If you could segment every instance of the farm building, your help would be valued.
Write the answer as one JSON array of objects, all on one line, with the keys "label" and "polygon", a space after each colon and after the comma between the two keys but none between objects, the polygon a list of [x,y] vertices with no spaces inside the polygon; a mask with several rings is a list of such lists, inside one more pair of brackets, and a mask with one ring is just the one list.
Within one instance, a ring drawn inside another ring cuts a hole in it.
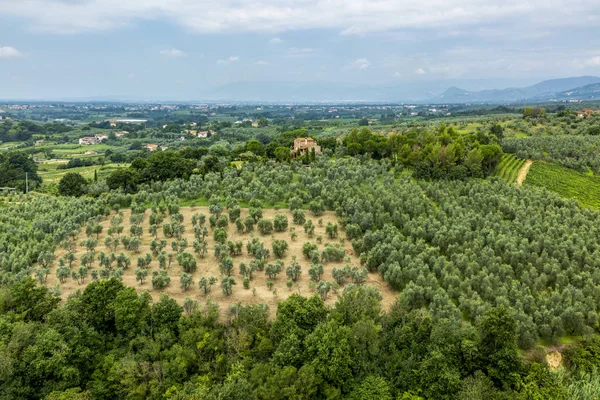
[{"label": "farm building", "polygon": [[321,147],[317,143],[315,139],[311,138],[296,138],[294,141],[294,147],[293,152],[297,155],[310,152],[314,149],[315,153],[321,154]]},{"label": "farm building", "polygon": [[99,143],[98,139],[95,137],[84,137],[79,139],[79,144],[82,145],[90,145]]}]

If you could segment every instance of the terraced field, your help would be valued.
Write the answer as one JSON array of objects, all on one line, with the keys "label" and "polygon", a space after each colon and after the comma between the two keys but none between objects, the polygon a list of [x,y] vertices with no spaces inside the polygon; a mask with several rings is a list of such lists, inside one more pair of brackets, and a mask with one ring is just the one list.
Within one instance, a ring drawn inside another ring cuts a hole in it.
[{"label": "terraced field", "polygon": [[519,171],[525,163],[525,160],[518,158],[512,154],[505,154],[496,169],[494,175],[504,180],[509,183],[514,183],[518,176]]}]

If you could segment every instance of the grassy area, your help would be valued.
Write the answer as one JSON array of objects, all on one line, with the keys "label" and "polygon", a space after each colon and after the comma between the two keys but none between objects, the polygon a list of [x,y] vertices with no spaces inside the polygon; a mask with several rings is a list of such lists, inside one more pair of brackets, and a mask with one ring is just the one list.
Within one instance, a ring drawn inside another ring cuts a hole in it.
[{"label": "grassy area", "polygon": [[102,166],[98,165],[66,169],[58,169],[58,165],[65,165],[60,163],[54,163],[52,164],[43,164],[38,167],[38,173],[45,183],[58,182],[64,174],[73,172],[81,174],[85,179],[93,179],[94,175],[94,170],[97,170],[98,176],[100,178],[104,178],[117,169],[128,167],[128,164],[106,164]]},{"label": "grassy area", "polygon": [[478,127],[480,127],[483,125],[480,123],[469,123],[465,126],[461,126],[457,124],[455,125],[450,125],[457,133],[462,134],[466,134],[471,133],[476,131]]},{"label": "grassy area", "polygon": [[41,151],[47,149],[51,150],[57,157],[62,158],[70,158],[75,157],[80,158],[85,155],[85,152],[92,151],[102,153],[107,150],[112,148],[110,145],[104,144],[84,145],[74,144],[60,144],[62,145],[43,146],[39,146],[35,148]]},{"label": "grassy area", "polygon": [[525,161],[516,157],[511,154],[505,154],[494,172],[494,176],[497,176],[502,179],[509,183],[515,183],[519,171],[523,165]]},{"label": "grassy area", "polygon": [[525,184],[529,185],[542,187],[555,192],[564,197],[576,199],[582,206],[589,207],[600,208],[600,177],[596,176],[591,176],[585,173],[580,172],[551,163],[540,161],[535,161],[529,171]]}]

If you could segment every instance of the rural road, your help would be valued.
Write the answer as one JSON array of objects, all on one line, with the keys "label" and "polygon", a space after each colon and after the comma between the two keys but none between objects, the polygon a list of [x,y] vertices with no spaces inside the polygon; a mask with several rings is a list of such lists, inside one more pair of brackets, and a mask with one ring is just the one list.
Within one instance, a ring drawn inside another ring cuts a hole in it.
[{"label": "rural road", "polygon": [[526,178],[529,170],[533,162],[532,160],[527,160],[524,165],[523,165],[519,171],[518,176],[516,180],[516,184],[520,186],[522,185]]}]

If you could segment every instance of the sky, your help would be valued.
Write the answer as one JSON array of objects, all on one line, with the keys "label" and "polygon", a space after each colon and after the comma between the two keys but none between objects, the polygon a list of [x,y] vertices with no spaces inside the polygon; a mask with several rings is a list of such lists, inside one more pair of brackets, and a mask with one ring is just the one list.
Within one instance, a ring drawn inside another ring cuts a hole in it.
[{"label": "sky", "polygon": [[111,97],[145,100],[176,99],[185,100],[209,98],[223,85],[231,86],[241,82],[254,88],[281,83],[324,85],[385,86],[437,82],[442,86],[457,84],[468,90],[528,85],[549,78],[600,74],[600,0],[517,0],[251,0],[0,0],[0,99],[69,99]]}]

